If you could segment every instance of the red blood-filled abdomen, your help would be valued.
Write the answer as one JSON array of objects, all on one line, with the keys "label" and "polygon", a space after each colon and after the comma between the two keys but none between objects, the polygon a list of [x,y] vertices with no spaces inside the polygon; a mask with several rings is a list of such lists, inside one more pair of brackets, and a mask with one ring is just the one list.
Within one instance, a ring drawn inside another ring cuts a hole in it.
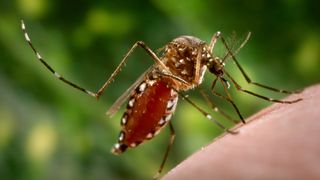
[{"label": "red blood-filled abdomen", "polygon": [[166,84],[171,80],[164,78],[153,80],[147,79],[140,84],[135,90],[131,96],[128,103],[127,109],[123,116],[121,120],[122,130],[119,137],[118,142],[114,147],[112,151],[116,154],[120,154],[128,147],[134,147],[146,140],[153,138],[160,130],[165,125],[167,124],[171,117],[171,116],[175,109],[178,98],[177,93]]},{"label": "red blood-filled abdomen", "polygon": [[144,141],[149,133],[153,135],[156,131],[159,124],[160,120],[166,116],[167,106],[169,100],[172,99],[171,93],[173,90],[168,87],[166,83],[160,80],[156,80],[151,86],[149,83],[145,90],[136,98],[130,113],[128,113],[127,119],[128,121],[124,128],[125,136],[123,142],[129,146],[133,143],[139,144],[140,142]]}]

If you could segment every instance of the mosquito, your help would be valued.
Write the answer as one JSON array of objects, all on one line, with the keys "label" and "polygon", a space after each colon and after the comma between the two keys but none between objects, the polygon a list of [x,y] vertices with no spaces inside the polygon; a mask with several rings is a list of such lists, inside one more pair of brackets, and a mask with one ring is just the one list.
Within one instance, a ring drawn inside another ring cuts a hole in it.
[{"label": "mosquito", "polygon": [[[170,150],[174,141],[175,133],[174,128],[170,120],[176,108],[179,96],[190,104],[208,119],[212,121],[226,132],[233,134],[238,133],[230,130],[214,118],[207,112],[182,93],[199,86],[203,81],[204,74],[207,70],[217,78],[212,82],[211,93],[225,100],[230,103],[237,113],[241,121],[245,123],[244,119],[228,91],[229,87],[232,85],[239,91],[255,96],[264,100],[272,102],[289,104],[298,102],[303,99],[299,99],[288,101],[274,99],[243,89],[224,67],[228,58],[234,61],[237,67],[248,83],[269,90],[281,93],[291,94],[296,92],[278,89],[271,87],[252,81],[239,63],[235,55],[247,42],[250,36],[250,33],[238,49],[233,53],[220,32],[217,32],[213,35],[209,44],[193,36],[181,36],[174,39],[164,46],[162,55],[160,57],[142,41],[137,41],[129,50],[111,75],[97,92],[90,91],[70,81],[59,74],[45,61],[32,43],[28,34],[23,20],[21,20],[21,26],[25,39],[35,54],[38,60],[57,78],[67,84],[97,99],[101,96],[121,70],[130,56],[138,46],[142,48],[151,58],[155,63],[150,67],[122,94],[107,111],[107,115],[111,116],[115,114],[123,103],[128,101],[126,109],[120,121],[121,129],[117,142],[110,151],[114,154],[118,155],[124,152],[129,148],[133,148],[146,141],[151,139],[159,133],[162,128],[168,125],[170,129],[170,140],[159,168],[154,178],[158,178],[162,171]],[[228,52],[221,58],[214,55],[213,50],[219,38]],[[215,112],[221,113],[224,117],[237,123],[210,101],[207,94],[201,91],[204,98],[210,105]],[[213,89],[218,81],[222,84],[226,95],[219,94]]]}]

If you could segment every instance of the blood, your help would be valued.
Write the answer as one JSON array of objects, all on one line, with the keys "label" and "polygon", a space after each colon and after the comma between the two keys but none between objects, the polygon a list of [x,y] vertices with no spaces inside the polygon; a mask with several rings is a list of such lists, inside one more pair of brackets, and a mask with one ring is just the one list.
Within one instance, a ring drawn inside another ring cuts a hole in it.
[{"label": "blood", "polygon": [[147,135],[150,133],[154,134],[158,129],[160,120],[167,115],[166,112],[168,101],[172,98],[171,93],[172,89],[168,87],[166,82],[162,79],[158,79],[153,85],[147,87],[143,93],[135,99],[135,102],[132,109],[130,114],[128,114],[128,122],[125,127],[124,131],[125,133],[125,137],[122,143],[129,145],[132,143],[138,144],[145,140]]}]

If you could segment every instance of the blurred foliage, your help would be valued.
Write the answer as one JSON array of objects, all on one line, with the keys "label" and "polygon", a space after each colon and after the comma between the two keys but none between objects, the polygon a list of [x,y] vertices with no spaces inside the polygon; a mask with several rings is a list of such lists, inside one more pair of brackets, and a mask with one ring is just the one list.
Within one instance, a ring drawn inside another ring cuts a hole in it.
[{"label": "blurred foliage", "polygon": [[[119,130],[119,121],[123,107],[113,118],[105,117],[104,113],[116,98],[120,96],[143,71],[153,63],[144,51],[138,50],[134,53],[121,73],[99,101],[85,95],[56,80],[36,59],[32,51],[24,40],[20,27],[20,19],[24,19],[31,38],[41,55],[61,74],[88,89],[97,90],[115,68],[128,49],[138,40],[143,40],[154,50],[162,47],[175,37],[186,34],[198,37],[208,42],[216,31],[220,30],[232,45],[239,45],[250,30],[253,37],[237,56],[243,66],[253,80],[284,89],[301,89],[309,85],[319,82],[320,56],[320,21],[319,1],[297,0],[219,1],[197,0],[105,1],[94,0],[90,1],[34,0],[1,0],[0,5],[0,174],[1,179],[149,179],[157,170],[168,142],[168,129],[164,129],[158,137],[118,157],[109,153],[110,147],[116,142]],[[217,126],[207,120],[196,110],[186,102],[180,101],[173,119],[176,132],[176,140],[164,171],[165,172],[194,152],[209,143],[214,137],[223,132]],[[271,103],[237,92],[232,88],[231,92],[242,113],[247,117]],[[227,68],[244,87],[274,98],[283,98],[284,96],[247,85],[240,73],[232,63],[227,63]],[[187,92],[196,103],[209,111],[208,105],[199,95],[198,90]],[[230,105],[212,96],[213,101],[235,118],[238,118]],[[208,73],[205,78],[204,88],[208,89],[214,77]],[[220,44],[215,50],[216,55],[222,55],[226,52]],[[213,116],[230,126],[218,113]],[[232,33],[236,32],[236,38],[232,38]]]}]

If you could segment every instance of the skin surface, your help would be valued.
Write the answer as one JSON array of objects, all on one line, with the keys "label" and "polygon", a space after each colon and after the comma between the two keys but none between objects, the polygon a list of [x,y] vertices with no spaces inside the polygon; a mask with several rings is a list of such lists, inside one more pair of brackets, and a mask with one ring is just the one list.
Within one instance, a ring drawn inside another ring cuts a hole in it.
[{"label": "skin surface", "polygon": [[215,140],[209,145],[198,151],[169,172],[163,179],[228,179],[313,179],[320,179],[320,84],[307,88],[299,94],[294,94],[284,99],[288,100],[292,100],[303,97],[302,101],[292,104],[274,104],[247,119],[247,124],[236,127],[239,132],[237,135],[225,134]]}]

